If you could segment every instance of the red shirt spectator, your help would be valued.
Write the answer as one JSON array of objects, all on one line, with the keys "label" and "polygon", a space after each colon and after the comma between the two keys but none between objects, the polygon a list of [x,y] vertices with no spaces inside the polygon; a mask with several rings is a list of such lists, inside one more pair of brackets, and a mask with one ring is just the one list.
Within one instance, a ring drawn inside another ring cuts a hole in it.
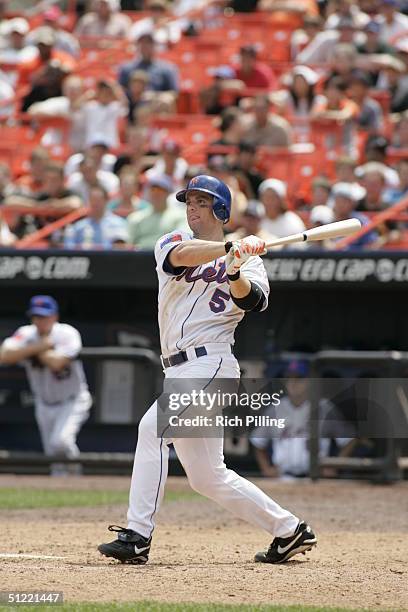
[{"label": "red shirt spectator", "polygon": [[273,90],[277,88],[277,79],[272,69],[267,64],[257,61],[257,53],[256,48],[252,45],[247,45],[240,48],[240,66],[235,69],[235,77],[243,82],[249,88],[255,88]]}]

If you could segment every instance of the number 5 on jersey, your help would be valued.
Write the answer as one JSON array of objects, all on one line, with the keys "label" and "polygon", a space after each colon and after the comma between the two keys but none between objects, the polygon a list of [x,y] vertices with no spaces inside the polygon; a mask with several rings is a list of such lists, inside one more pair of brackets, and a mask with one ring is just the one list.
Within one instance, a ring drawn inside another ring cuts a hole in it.
[{"label": "number 5 on jersey", "polygon": [[219,313],[224,311],[226,307],[226,301],[230,300],[230,294],[225,292],[218,288],[214,292],[209,303],[211,310],[215,313]]}]

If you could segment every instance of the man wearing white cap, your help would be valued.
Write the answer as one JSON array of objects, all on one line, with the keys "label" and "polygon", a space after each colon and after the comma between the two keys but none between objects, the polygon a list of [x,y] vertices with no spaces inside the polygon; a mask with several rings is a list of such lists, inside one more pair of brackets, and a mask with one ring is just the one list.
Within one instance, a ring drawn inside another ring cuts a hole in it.
[{"label": "man wearing white cap", "polygon": [[[260,200],[265,208],[266,216],[262,224],[263,231],[278,237],[282,237],[301,232],[305,230],[304,224],[300,217],[292,211],[288,210],[287,199],[287,187],[284,182],[273,178],[269,178],[261,183],[258,192]],[[301,242],[297,248],[304,248],[304,244]]]},{"label": "man wearing white cap", "polygon": [[0,62],[7,64],[18,64],[24,61],[30,61],[37,55],[37,51],[34,45],[27,45],[26,36],[29,31],[29,25],[25,18],[18,17],[2,22],[0,29]]},{"label": "man wearing white cap", "polygon": [[[360,196],[360,192],[352,183],[339,182],[334,185],[332,189],[332,194],[334,197],[334,206],[333,210],[334,214],[334,221],[341,221],[351,218],[355,218],[359,219],[362,225],[366,225],[369,221],[365,215],[356,211],[357,204]],[[351,248],[365,248],[374,243],[379,237],[377,231],[371,231],[354,241]]]}]

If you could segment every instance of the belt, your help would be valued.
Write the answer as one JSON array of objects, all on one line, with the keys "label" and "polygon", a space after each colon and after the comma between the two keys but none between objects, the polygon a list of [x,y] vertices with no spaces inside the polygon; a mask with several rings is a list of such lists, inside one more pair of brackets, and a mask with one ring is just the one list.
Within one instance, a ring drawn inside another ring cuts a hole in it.
[{"label": "belt", "polygon": [[163,368],[166,368],[174,366],[179,365],[190,360],[218,352],[225,352],[226,348],[228,347],[230,353],[232,353],[232,349],[231,345],[225,344],[220,344],[218,345],[210,345],[193,348],[186,350],[181,351],[178,353],[165,357],[161,354],[161,361]]},{"label": "belt", "polygon": [[76,396],[76,394],[74,394],[68,397],[63,400],[59,400],[55,402],[48,402],[42,399],[40,401],[45,405],[49,407],[57,406],[66,402],[69,401],[73,400]]}]

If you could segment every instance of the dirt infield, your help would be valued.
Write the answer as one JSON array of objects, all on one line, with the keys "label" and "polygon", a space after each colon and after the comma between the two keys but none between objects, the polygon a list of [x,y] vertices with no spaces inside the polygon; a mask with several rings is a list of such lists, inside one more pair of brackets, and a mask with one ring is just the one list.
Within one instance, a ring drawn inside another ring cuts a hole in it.
[{"label": "dirt infield", "polygon": [[[160,514],[149,564],[143,567],[118,565],[100,556],[96,550],[96,544],[111,539],[105,527],[110,523],[125,524],[126,506],[87,508],[53,508],[30,510],[0,510],[1,586],[10,590],[62,590],[67,602],[81,601],[100,602],[150,600],[173,602],[198,602],[259,603],[348,606],[356,608],[408,610],[408,482],[387,487],[351,482],[281,483],[259,479],[258,484],[277,501],[311,523],[318,535],[318,547],[306,556],[301,556],[282,566],[265,566],[252,563],[253,554],[270,542],[268,535],[232,517],[213,503],[202,498],[165,502]],[[88,477],[64,479],[33,477],[0,476],[0,487],[22,487],[127,490],[129,478]],[[12,553],[58,556],[64,559],[1,558],[1,554]],[[168,490],[184,492],[188,486],[184,479],[169,478]]]}]

